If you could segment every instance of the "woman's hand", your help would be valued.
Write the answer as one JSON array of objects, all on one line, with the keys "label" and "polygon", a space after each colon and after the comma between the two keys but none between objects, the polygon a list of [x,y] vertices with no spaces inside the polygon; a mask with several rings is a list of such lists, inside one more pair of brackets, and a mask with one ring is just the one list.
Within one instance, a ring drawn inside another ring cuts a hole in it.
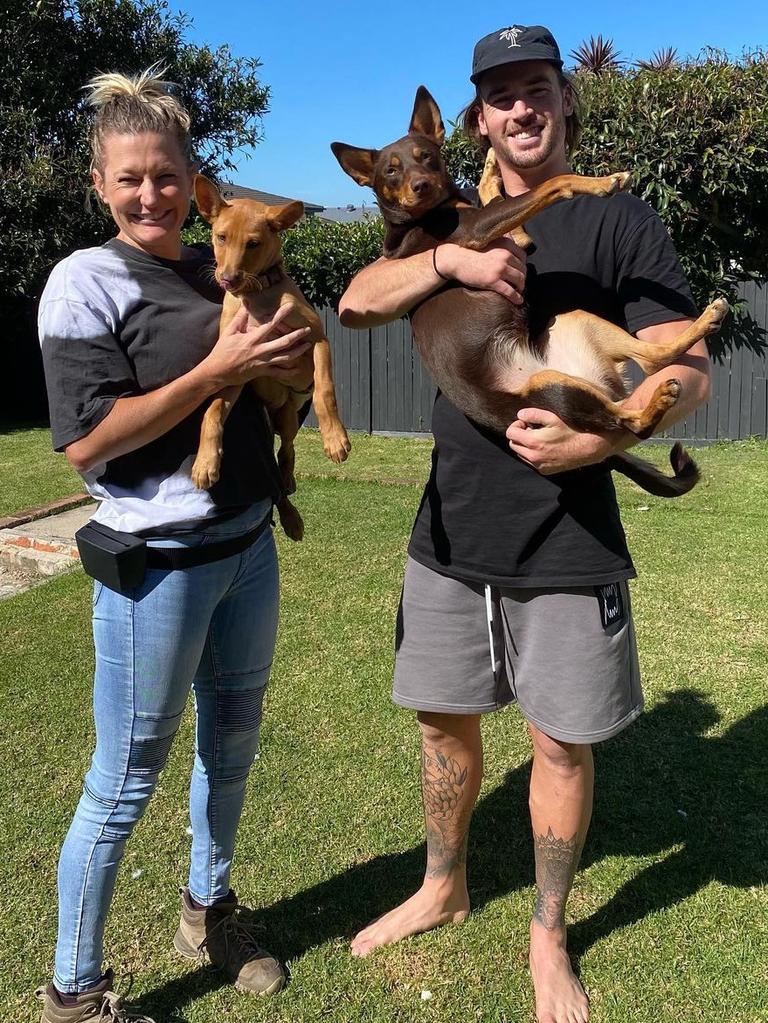
[{"label": "woman's hand", "polygon": [[514,304],[522,304],[527,270],[527,259],[525,251],[508,238],[504,237],[494,242],[483,251],[476,251],[449,243],[439,245],[435,251],[435,264],[440,273],[446,277],[452,278],[469,287],[497,292]]},{"label": "woman's hand", "polygon": [[527,462],[544,475],[548,475],[567,471],[599,462],[617,451],[620,445],[603,435],[578,432],[571,429],[555,414],[544,410],[527,408],[520,410],[516,421],[507,429],[506,434],[511,449],[518,457]]},{"label": "woman's hand", "polygon": [[239,385],[260,376],[269,376],[282,381],[290,381],[297,368],[297,361],[311,348],[310,343],[306,340],[312,329],[308,326],[293,330],[285,321],[292,311],[289,305],[283,305],[265,324],[248,327],[249,314],[245,306],[239,310],[221,334],[214,347],[201,365],[218,383],[220,387]]}]

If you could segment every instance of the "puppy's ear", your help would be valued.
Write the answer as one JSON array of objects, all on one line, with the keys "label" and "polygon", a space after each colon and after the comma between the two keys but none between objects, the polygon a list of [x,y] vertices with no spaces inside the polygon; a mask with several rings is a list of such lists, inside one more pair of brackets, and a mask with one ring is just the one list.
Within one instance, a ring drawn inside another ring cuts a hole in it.
[{"label": "puppy's ear", "polygon": [[204,176],[196,173],[193,184],[194,197],[199,211],[205,220],[211,223],[219,214],[221,210],[228,205],[222,197],[216,185]]},{"label": "puppy's ear", "polygon": [[294,225],[304,214],[304,204],[300,201],[293,201],[284,205],[267,207],[265,214],[269,226],[276,231],[282,231]]},{"label": "puppy's ear", "polygon": [[331,148],[342,169],[361,186],[373,186],[375,168],[379,155],[379,150],[365,149],[338,142],[331,143]]},{"label": "puppy's ear", "polygon": [[445,130],[440,111],[433,97],[424,86],[419,86],[416,93],[415,101],[409,129],[409,133],[424,135],[441,146],[445,137]]}]

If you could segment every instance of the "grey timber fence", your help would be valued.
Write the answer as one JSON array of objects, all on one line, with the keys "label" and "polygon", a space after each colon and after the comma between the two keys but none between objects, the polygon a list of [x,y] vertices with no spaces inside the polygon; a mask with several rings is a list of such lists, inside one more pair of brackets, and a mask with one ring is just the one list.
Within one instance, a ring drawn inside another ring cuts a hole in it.
[{"label": "grey timber fence", "polygon": [[[333,309],[327,308],[321,311],[332,348],[337,394],[343,419],[348,429],[370,433],[429,434],[435,388],[412,343],[409,321],[401,320],[373,329],[356,331],[343,327]],[[670,430],[668,436],[704,442],[743,439],[751,436],[768,437],[768,350],[759,354],[738,345],[714,363],[712,395],[710,402]],[[744,284],[742,293],[750,314],[759,325],[768,331],[768,284],[751,284]],[[312,415],[307,425],[317,425]]]}]

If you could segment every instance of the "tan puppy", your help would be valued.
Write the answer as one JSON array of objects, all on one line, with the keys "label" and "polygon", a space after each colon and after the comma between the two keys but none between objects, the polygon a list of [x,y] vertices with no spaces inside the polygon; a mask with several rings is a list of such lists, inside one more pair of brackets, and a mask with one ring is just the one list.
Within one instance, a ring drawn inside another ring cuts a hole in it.
[{"label": "tan puppy", "polygon": [[[216,263],[215,278],[226,291],[220,324],[223,329],[243,304],[248,308],[250,323],[266,323],[280,306],[290,305],[291,311],[283,322],[292,329],[309,326],[312,349],[298,362],[295,388],[265,376],[250,383],[268,409],[276,432],[280,437],[278,462],[286,494],[295,492],[295,453],[294,442],[299,426],[297,413],[312,396],[326,455],[335,462],[345,461],[352,446],[338,413],[332,370],[330,347],[318,315],[282,267],[280,232],[295,224],[304,213],[303,203],[297,201],[275,207],[250,199],[224,200],[214,183],[198,174],[193,185],[199,213],[212,225],[212,239]],[[229,387],[214,398],[203,420],[199,450],[191,473],[196,487],[207,489],[219,479],[224,422],[242,387]],[[304,527],[300,514],[287,497],[276,505],[282,526],[289,538],[302,540]]]}]

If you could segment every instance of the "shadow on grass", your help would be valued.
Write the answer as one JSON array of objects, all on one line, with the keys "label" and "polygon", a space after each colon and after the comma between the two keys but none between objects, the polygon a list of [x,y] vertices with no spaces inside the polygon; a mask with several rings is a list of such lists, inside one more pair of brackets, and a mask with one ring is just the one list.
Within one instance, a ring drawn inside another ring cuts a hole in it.
[{"label": "shadow on grass", "polygon": [[[596,749],[596,811],[581,866],[587,867],[609,856],[658,856],[668,849],[679,849],[633,877],[595,914],[571,926],[569,946],[576,959],[602,937],[688,898],[712,880],[739,887],[757,885],[768,880],[768,831],[765,827],[765,751],[768,747],[768,706],[760,708],[732,726],[721,738],[704,735],[720,719],[713,705],[698,692],[687,690],[670,694],[621,738]],[[259,912],[256,919],[270,949],[288,961],[329,940],[346,937],[411,894],[420,884],[426,852],[422,844],[406,852],[376,857]],[[503,783],[479,802],[474,815],[469,849],[470,891],[474,909],[533,883],[533,864],[527,812],[528,764],[509,772]],[[214,973],[208,982],[196,974],[157,988],[141,1001],[146,1011],[182,1007],[216,985]]]}]

